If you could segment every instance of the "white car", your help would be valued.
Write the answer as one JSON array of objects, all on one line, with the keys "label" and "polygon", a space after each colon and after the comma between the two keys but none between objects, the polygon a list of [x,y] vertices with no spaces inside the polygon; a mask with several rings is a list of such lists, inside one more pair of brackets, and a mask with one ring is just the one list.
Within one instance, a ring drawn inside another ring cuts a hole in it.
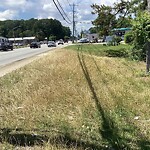
[{"label": "white car", "polygon": [[63,46],[64,42],[61,38],[58,42],[58,45],[62,44]]},{"label": "white car", "polygon": [[80,43],[88,43],[89,41],[90,40],[86,38],[82,38],[77,42]]}]

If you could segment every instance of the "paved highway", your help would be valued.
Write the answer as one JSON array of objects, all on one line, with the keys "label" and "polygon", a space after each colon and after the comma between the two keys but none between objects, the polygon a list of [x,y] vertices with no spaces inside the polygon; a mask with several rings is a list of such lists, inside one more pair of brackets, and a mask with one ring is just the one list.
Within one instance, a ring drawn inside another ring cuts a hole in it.
[{"label": "paved highway", "polygon": [[[56,49],[53,47],[54,48],[50,47],[46,47],[48,46],[45,44],[44,44],[40,46],[42,47],[40,48],[35,48],[31,49],[30,47],[15,49],[12,51],[0,51],[0,68],[4,66],[8,65],[14,62],[22,60],[27,58],[32,57],[39,54],[52,50]],[[59,45],[55,48],[59,47],[62,47],[62,45]]]}]

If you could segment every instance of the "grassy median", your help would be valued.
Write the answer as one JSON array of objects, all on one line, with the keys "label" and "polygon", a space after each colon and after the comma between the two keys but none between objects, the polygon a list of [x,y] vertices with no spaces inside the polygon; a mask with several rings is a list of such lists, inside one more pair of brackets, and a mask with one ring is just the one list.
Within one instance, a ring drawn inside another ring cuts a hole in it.
[{"label": "grassy median", "polygon": [[28,149],[45,150],[55,149],[60,150],[76,150],[74,149],[82,150],[86,149],[93,150],[106,150],[113,149],[118,150],[127,149],[137,149],[146,150],[150,149],[150,78],[149,76],[144,75],[145,63],[132,61],[123,58],[101,57],[80,50],[74,51],[70,49],[58,49],[39,59],[30,64],[0,78],[0,146],[4,149],[13,149],[17,148],[20,150]]}]

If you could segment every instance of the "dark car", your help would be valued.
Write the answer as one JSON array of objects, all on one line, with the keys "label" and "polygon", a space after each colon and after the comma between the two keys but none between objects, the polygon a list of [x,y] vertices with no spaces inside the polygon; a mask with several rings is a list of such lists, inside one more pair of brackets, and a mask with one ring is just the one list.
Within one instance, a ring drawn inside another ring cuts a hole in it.
[{"label": "dark car", "polygon": [[30,44],[30,48],[41,48],[41,44],[38,42],[33,42]]},{"label": "dark car", "polygon": [[4,37],[0,37],[0,50],[2,50],[6,51],[10,49],[11,50],[13,50],[13,45],[8,39]]},{"label": "dark car", "polygon": [[53,41],[48,41],[47,46],[50,47],[56,47],[56,43]]},{"label": "dark car", "polygon": [[7,45],[7,49],[9,49],[13,50],[13,43],[9,41],[8,41]]}]

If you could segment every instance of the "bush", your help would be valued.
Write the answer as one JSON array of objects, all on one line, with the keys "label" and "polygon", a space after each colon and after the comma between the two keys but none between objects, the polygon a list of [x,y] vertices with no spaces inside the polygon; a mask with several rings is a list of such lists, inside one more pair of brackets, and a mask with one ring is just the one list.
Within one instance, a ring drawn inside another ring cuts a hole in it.
[{"label": "bush", "polygon": [[128,51],[124,48],[120,48],[122,49],[111,49],[105,50],[106,56],[111,57],[128,57]]},{"label": "bush", "polygon": [[119,45],[122,39],[120,38],[122,37],[117,36],[113,36],[112,41],[109,41],[108,44],[110,46],[114,46]]},{"label": "bush", "polygon": [[145,45],[148,41],[150,38],[150,14],[147,12],[140,12],[136,18],[132,23],[132,31],[134,39],[133,42],[133,47],[134,47],[132,52],[133,56],[133,58],[135,58],[139,60],[145,60],[146,52],[147,49],[145,49]]},{"label": "bush", "polygon": [[120,36],[116,36],[115,38],[115,42],[118,44],[116,45],[120,44],[120,43],[122,40]]},{"label": "bush", "polygon": [[125,43],[130,44],[132,44],[133,40],[133,33],[131,32],[127,32],[124,37]]}]

